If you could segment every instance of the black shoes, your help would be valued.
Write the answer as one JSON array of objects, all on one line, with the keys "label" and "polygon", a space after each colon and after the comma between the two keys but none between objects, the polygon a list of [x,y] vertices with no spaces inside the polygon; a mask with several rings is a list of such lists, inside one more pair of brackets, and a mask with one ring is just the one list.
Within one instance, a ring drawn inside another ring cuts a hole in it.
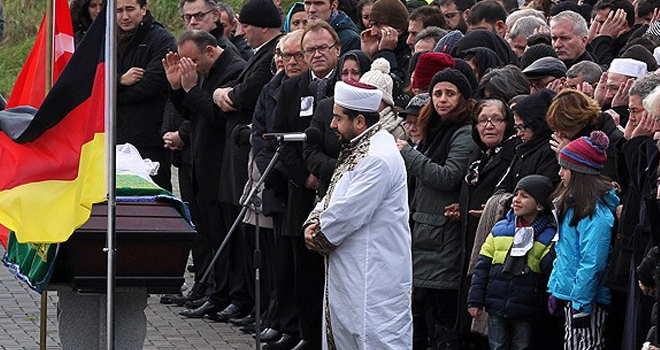
[{"label": "black shoes", "polygon": [[207,301],[202,305],[195,309],[187,309],[180,312],[179,311],[179,315],[190,318],[201,318],[207,315],[213,314],[217,313],[220,308],[209,301]]},{"label": "black shoes", "polygon": [[312,345],[311,342],[308,341],[303,339],[293,348],[290,350],[310,350],[312,349]]},{"label": "black shoes", "polygon": [[245,314],[241,312],[240,308],[233,304],[231,304],[223,310],[219,312],[208,313],[206,317],[207,318],[217,322],[222,322],[226,323],[233,318],[237,318],[245,316]]},{"label": "black shoes", "polygon": [[[270,328],[265,328],[260,334],[260,341],[265,342],[271,342],[276,341],[282,338],[282,333],[274,329]],[[254,335],[253,338],[257,338]]]},{"label": "black shoes", "polygon": [[184,306],[186,302],[198,300],[204,298],[207,286],[200,283],[196,282],[186,293],[180,294],[169,295],[161,297],[161,303],[168,304],[175,304],[178,306]]},{"label": "black shoes", "polygon": [[265,343],[262,348],[264,350],[290,350],[297,345],[300,341],[299,337],[294,335],[290,335],[285,333],[278,341],[273,342]]},{"label": "black shoes", "polygon": [[229,319],[229,323],[230,323],[235,326],[240,327],[246,326],[255,323],[255,319],[253,315],[248,315],[248,316],[237,318],[233,318]]},{"label": "black shoes", "polygon": [[198,308],[204,304],[209,299],[206,297],[203,298],[195,300],[190,300],[185,302],[184,305],[187,309],[194,309]]}]

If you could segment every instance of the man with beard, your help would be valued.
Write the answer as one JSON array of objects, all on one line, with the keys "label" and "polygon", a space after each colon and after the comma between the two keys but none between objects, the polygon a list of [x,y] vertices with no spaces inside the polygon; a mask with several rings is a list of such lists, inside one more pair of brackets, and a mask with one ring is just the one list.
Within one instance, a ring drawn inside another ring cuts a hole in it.
[{"label": "man with beard", "polygon": [[[284,334],[278,343],[269,344],[266,350],[288,348],[284,345],[295,345],[299,342],[305,342],[306,348],[319,349],[321,341],[320,327],[321,315],[323,276],[323,266],[321,257],[305,247],[301,227],[313,206],[320,180],[305,166],[302,154],[303,147],[302,143],[288,143],[282,149],[281,166],[273,176],[285,179],[288,196],[285,218],[284,235],[290,236],[293,248],[295,281],[294,286],[300,321],[300,334]],[[326,21],[316,21],[309,24],[304,31],[301,42],[305,59],[310,70],[283,83],[273,117],[273,133],[303,132],[309,125],[317,105],[321,99],[332,95],[337,63],[341,49],[340,39],[334,29]]]},{"label": "man with beard", "polygon": [[326,272],[324,307],[324,336],[323,349],[410,349],[412,345],[411,287],[412,283],[411,236],[408,224],[408,207],[405,163],[397,151],[395,139],[380,125],[378,110],[382,96],[381,91],[369,85],[350,81],[336,83],[334,115],[331,125],[343,144],[328,192],[306,221],[305,238],[307,246],[325,256]]}]

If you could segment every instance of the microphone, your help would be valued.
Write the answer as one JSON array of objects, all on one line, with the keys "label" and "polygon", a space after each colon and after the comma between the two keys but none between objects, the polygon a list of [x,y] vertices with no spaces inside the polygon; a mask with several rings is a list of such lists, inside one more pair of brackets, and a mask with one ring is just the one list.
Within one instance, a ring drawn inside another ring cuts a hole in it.
[{"label": "microphone", "polygon": [[279,133],[264,133],[261,137],[265,140],[271,140],[279,142],[306,142],[310,144],[316,144],[320,143],[322,136],[321,132],[319,129],[312,127],[305,129],[305,132]]}]

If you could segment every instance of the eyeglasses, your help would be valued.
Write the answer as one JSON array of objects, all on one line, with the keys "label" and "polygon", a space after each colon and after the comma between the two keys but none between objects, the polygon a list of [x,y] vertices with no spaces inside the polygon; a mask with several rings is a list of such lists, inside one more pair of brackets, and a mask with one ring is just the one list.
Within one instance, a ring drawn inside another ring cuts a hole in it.
[{"label": "eyeglasses", "polygon": [[477,119],[477,124],[482,127],[487,125],[490,122],[493,126],[497,126],[503,123],[506,120],[503,118],[479,118],[481,119]]},{"label": "eyeglasses", "polygon": [[335,44],[331,45],[324,44],[316,47],[312,47],[304,49],[303,51],[306,56],[310,56],[315,54],[317,51],[321,54],[325,54],[332,48],[336,46],[336,42]]},{"label": "eyeglasses", "polygon": [[286,62],[287,62],[291,60],[291,58],[293,58],[297,61],[302,61],[304,58],[304,56],[302,52],[290,53],[281,52],[280,57]]},{"label": "eyeglasses", "polygon": [[516,132],[523,132],[528,129],[528,126],[523,124],[516,124],[513,126]]},{"label": "eyeglasses", "polygon": [[215,9],[211,9],[211,10],[204,12],[200,12],[193,14],[185,14],[181,16],[183,20],[187,23],[189,23],[193,17],[196,21],[200,21],[204,19],[206,15],[214,11],[215,11]]},{"label": "eyeglasses", "polygon": [[453,11],[445,13],[443,16],[448,20],[452,19],[452,18],[461,12],[461,11],[456,10],[458,11]]}]

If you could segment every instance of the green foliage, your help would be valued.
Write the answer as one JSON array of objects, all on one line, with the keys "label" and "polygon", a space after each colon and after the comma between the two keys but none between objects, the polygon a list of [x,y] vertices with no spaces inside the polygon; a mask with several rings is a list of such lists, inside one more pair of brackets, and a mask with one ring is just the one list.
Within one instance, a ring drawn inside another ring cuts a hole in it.
[{"label": "green foliage", "polygon": [[[32,47],[45,13],[48,0],[4,0],[5,28],[5,37],[0,46],[0,93],[7,98],[11,91],[14,83]],[[185,30],[177,8],[178,0],[148,0],[148,6],[154,17],[177,36]],[[240,0],[228,1],[237,12],[245,1]],[[282,5],[286,11],[294,0],[285,0]]]}]

